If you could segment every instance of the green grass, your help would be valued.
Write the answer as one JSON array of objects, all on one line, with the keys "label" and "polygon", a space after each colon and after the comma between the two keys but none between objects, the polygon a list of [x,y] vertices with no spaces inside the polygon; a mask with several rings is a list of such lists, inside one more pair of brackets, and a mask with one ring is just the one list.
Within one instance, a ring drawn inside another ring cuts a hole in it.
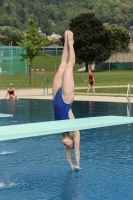
[{"label": "green grass", "polygon": [[[44,71],[55,71],[57,70],[60,63],[61,57],[62,56],[51,56],[45,57],[41,56],[37,56],[33,61],[33,67],[31,68],[37,69],[41,69],[39,70],[44,69],[46,70]],[[75,69],[75,71],[80,68],[81,68],[81,65],[76,64],[75,67],[74,71]]]},{"label": "green grass", "polygon": [[[53,56],[45,57],[39,56],[34,59],[34,68],[37,69],[45,69],[44,74],[43,72],[39,73],[35,70],[31,75],[32,81],[32,85],[29,87],[28,84],[28,76],[27,74],[21,75],[7,75],[5,74],[0,76],[0,89],[6,89],[11,81],[13,83],[15,88],[36,88],[40,88],[44,87],[44,80],[46,77],[49,81],[47,86],[52,87],[52,84],[54,76],[60,62],[61,56]],[[113,88],[114,85],[119,85],[119,86],[131,84],[133,85],[133,71],[131,70],[121,70],[115,71],[113,70],[109,72],[108,70],[106,71],[95,71],[93,72],[95,79],[95,86],[112,86],[112,88],[108,88],[96,89],[96,92],[99,93],[126,93],[126,88]],[[83,86],[87,88],[88,83],[84,83],[84,82],[88,77],[88,73],[83,72],[79,73],[75,71],[82,66],[76,64],[74,68],[74,75],[75,85],[76,87],[81,86]]]},{"label": "green grass", "polygon": [[[111,94],[115,93],[122,94],[126,94],[127,90],[127,88],[125,87],[120,88],[116,87],[118,88],[96,88],[95,91],[97,93],[113,93]],[[77,92],[82,93],[86,93],[87,89],[88,88],[84,89],[80,89],[74,90]],[[90,90],[90,93],[92,93],[92,90]]]},{"label": "green grass", "polygon": [[44,79],[47,78],[49,79],[49,87],[53,86],[52,85],[52,81],[54,76],[54,74],[48,74],[47,76],[43,74],[32,74],[32,82],[31,86],[28,86],[28,75],[4,75],[0,76],[0,88],[3,89],[7,88],[10,82],[12,82],[13,83],[15,88],[40,88],[44,87]]},{"label": "green grass", "polygon": [[109,72],[109,71],[96,72],[94,73],[95,77],[95,81],[98,86],[100,86],[105,85],[103,86],[110,85],[126,85],[130,83],[131,84],[133,84],[133,70],[116,70],[118,71],[113,70]]}]

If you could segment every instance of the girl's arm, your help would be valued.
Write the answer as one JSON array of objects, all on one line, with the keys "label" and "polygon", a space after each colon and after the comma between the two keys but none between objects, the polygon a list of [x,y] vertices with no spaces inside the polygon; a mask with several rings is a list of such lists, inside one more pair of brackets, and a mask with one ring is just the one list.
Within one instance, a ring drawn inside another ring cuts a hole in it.
[{"label": "girl's arm", "polygon": [[80,164],[80,133],[78,130],[73,132],[74,146],[74,151],[76,164],[75,168],[79,168]]},{"label": "girl's arm", "polygon": [[[66,158],[72,170],[74,170],[75,167],[72,163],[71,155],[70,151],[71,150],[65,147],[64,146],[65,145],[63,145],[65,153],[66,154]],[[61,134],[61,140],[63,140],[63,136]],[[61,143],[63,144],[63,142]]]},{"label": "girl's arm", "polygon": [[15,97],[15,88],[13,88],[14,94]]},{"label": "girl's arm", "polygon": [[83,82],[87,82],[89,79],[88,77],[88,79]]},{"label": "girl's arm", "polygon": [[95,85],[95,80],[93,76],[93,82]]},{"label": "girl's arm", "polygon": [[75,167],[72,162],[70,150],[71,149],[66,149],[68,148],[64,147],[65,155],[66,153],[66,158],[72,170],[74,170]]}]

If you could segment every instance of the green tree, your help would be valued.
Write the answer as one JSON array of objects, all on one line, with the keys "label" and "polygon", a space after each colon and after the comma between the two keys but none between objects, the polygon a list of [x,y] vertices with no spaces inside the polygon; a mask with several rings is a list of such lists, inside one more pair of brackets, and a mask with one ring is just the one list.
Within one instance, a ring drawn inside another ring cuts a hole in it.
[{"label": "green tree", "polygon": [[86,13],[78,16],[71,20],[70,27],[74,34],[74,41],[75,39],[74,45],[76,56],[76,62],[79,63],[85,62],[86,64],[86,71],[88,71],[88,66],[89,64],[101,62],[106,60],[110,57],[111,53],[111,48],[110,50],[111,42],[111,37],[110,33],[103,25],[101,21],[96,18],[94,14],[90,13]]},{"label": "green tree", "polygon": [[108,29],[111,33],[112,41],[112,47],[111,47],[113,51],[124,50],[122,49],[127,50],[129,45],[130,40],[129,31],[125,30],[127,29],[122,26],[118,26],[117,24],[113,24],[109,26],[108,25]]},{"label": "green tree", "polygon": [[22,37],[23,36],[17,35],[11,35],[10,37],[6,36],[2,35],[4,36],[0,36],[0,43],[1,41],[4,45],[8,46],[12,44],[12,46],[18,46],[18,42],[21,41]]},{"label": "green tree", "polygon": [[48,38],[42,37],[40,36],[38,31],[37,28],[37,22],[35,22],[34,17],[33,15],[30,15],[30,17],[28,21],[29,28],[26,32],[24,39],[20,42],[17,43],[26,50],[26,54],[22,54],[23,59],[28,59],[29,61],[29,85],[31,85],[31,68],[33,61],[34,58],[39,54],[40,50],[41,47],[43,46],[47,46],[53,43],[54,42],[52,42],[48,40],[46,39]]},{"label": "green tree", "polygon": [[0,2],[0,6],[3,6],[4,2],[4,0],[1,0]]}]

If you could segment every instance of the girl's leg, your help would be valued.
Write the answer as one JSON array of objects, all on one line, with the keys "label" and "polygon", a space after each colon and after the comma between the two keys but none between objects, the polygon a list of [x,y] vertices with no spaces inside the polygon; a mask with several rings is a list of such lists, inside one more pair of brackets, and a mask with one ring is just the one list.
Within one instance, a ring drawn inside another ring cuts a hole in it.
[{"label": "girl's leg", "polygon": [[64,47],[62,55],[61,62],[59,66],[58,70],[55,75],[53,82],[53,97],[54,97],[56,93],[61,86],[62,84],[62,80],[64,72],[65,69],[67,64],[68,58],[68,46],[67,37],[68,31],[65,31],[64,38],[65,36],[65,40]]},{"label": "girl's leg", "polygon": [[62,84],[62,92],[63,98],[66,103],[72,103],[74,98],[74,84],[73,73],[73,69],[75,62],[75,54],[73,46],[74,41],[73,37],[73,33],[70,31],[68,31],[68,61],[63,75]]},{"label": "girl's leg", "polygon": [[91,88],[91,87],[90,83],[88,86],[87,93],[88,94]]},{"label": "girl's leg", "polygon": [[94,94],[95,92],[95,90],[92,84],[92,89]]}]

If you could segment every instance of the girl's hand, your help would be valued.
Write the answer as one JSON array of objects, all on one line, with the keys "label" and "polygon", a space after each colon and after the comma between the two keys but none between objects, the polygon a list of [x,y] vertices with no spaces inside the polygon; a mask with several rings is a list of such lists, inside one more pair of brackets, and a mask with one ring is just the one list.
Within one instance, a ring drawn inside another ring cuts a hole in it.
[{"label": "girl's hand", "polygon": [[75,169],[75,165],[71,164],[73,165],[70,166],[73,171]]},{"label": "girl's hand", "polygon": [[80,167],[75,165],[74,171],[78,171],[83,169],[81,168]]}]

